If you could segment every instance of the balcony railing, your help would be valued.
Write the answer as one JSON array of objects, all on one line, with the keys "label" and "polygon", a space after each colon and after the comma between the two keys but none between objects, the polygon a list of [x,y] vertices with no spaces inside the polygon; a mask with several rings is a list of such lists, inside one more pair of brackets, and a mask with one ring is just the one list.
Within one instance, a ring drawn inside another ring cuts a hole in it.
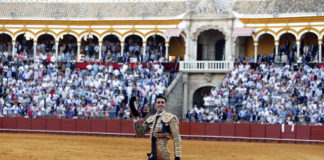
[{"label": "balcony railing", "polygon": [[180,64],[180,71],[185,72],[204,72],[221,73],[225,73],[231,71],[233,68],[234,64],[233,62],[223,61],[181,61]]}]

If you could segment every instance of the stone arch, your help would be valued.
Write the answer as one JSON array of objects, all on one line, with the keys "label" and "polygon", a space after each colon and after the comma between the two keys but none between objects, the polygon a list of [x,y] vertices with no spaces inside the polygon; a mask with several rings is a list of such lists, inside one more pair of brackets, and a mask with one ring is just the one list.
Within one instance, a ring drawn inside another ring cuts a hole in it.
[{"label": "stone arch", "polygon": [[14,40],[14,36],[13,32],[10,31],[5,29],[2,29],[0,33],[2,34],[6,34],[10,36],[12,40]]},{"label": "stone arch", "polygon": [[193,32],[192,36],[192,40],[195,41],[199,40],[198,39],[198,37],[203,31],[212,30],[218,30],[218,31],[223,33],[225,37],[225,41],[227,41],[229,39],[229,35],[228,34],[225,30],[223,26],[215,25],[207,25],[209,26],[204,26],[197,28],[195,32]]},{"label": "stone arch", "polygon": [[259,32],[255,34],[257,35],[255,38],[256,41],[259,41],[259,39],[262,35],[267,34],[269,34],[273,36],[274,40],[276,40],[277,39],[275,33],[273,31],[269,30],[262,30],[264,31],[260,30],[263,32]]},{"label": "stone arch", "polygon": [[55,32],[54,32],[50,30],[42,30],[38,32],[37,31],[35,39],[37,40],[39,37],[45,34],[48,34],[53,36],[56,41],[58,38]]},{"label": "stone arch", "polygon": [[151,31],[146,34],[145,35],[145,40],[144,38],[145,42],[148,40],[149,36],[150,37],[154,35],[158,35],[164,38],[165,41],[167,41],[167,39],[164,35],[163,32],[159,31]]},{"label": "stone arch", "polygon": [[275,37],[272,37],[274,36],[268,33],[266,33],[262,34],[259,38],[258,36],[258,47],[257,51],[258,51],[257,55],[259,55],[259,53],[260,53],[264,54],[269,55],[274,52],[275,44]]},{"label": "stone arch", "polygon": [[199,106],[197,107],[203,106],[204,99],[202,99],[206,96],[204,95],[208,95],[212,92],[210,92],[212,88],[216,87],[215,86],[207,85],[208,86],[204,86],[197,89],[193,92],[192,99],[192,105],[195,106],[195,104]]},{"label": "stone arch", "polygon": [[107,36],[112,35],[116,35],[114,36],[118,37],[119,41],[122,41],[123,37],[122,39],[122,34],[116,31],[107,31],[103,33],[102,33],[100,37],[100,41],[104,41],[102,40]]},{"label": "stone arch", "polygon": [[138,31],[129,31],[123,34],[122,42],[123,41],[124,42],[127,37],[131,35],[136,35],[142,38],[143,41],[144,39],[144,34]]},{"label": "stone arch", "polygon": [[287,29],[283,29],[277,32],[277,38],[279,38],[274,40],[280,40],[281,36],[287,33],[289,33],[295,36],[295,40],[296,39],[298,38],[297,33],[295,30],[290,30],[292,29],[286,30]]},{"label": "stone arch", "polygon": [[60,36],[68,35],[66,34],[72,35],[78,40],[76,41],[80,41],[82,39],[77,35],[79,34],[75,32],[70,30],[65,30],[57,34],[57,37],[60,38],[62,37]]},{"label": "stone arch", "polygon": [[195,60],[202,60],[206,61],[207,60],[212,61],[223,60],[225,56],[225,48],[226,38],[224,33],[214,29],[208,29],[210,30],[205,30],[199,33],[198,38],[196,44],[197,42],[197,59]]},{"label": "stone arch", "polygon": [[35,39],[35,35],[32,31],[28,30],[20,30],[14,33],[14,40],[16,40],[18,36],[27,32],[28,33],[32,34],[34,39]]},{"label": "stone arch", "polygon": [[299,39],[301,39],[304,34],[309,32],[312,33],[314,33],[319,39],[320,36],[317,30],[313,29],[309,29],[306,28],[302,29],[302,30],[297,33],[299,33],[298,38]]},{"label": "stone arch", "polygon": [[85,35],[86,35],[90,34],[98,38],[99,41],[100,39],[100,35],[99,37],[100,34],[99,33],[95,31],[91,31],[87,30],[88,31],[85,31],[79,34],[79,37],[81,41],[82,39]]}]

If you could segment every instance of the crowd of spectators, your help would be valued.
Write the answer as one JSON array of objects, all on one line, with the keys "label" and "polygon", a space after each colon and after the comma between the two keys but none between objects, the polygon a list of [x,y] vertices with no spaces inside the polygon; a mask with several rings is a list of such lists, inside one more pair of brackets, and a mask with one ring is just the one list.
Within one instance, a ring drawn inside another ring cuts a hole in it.
[{"label": "crowd of spectators", "polygon": [[43,61],[35,59],[34,61],[22,61],[14,57],[9,60],[9,56],[8,52],[0,52],[0,80],[1,85],[0,90],[0,116],[9,116],[14,117],[18,116],[35,118],[40,117],[80,118],[121,118],[125,119],[129,118],[130,114],[128,103],[131,96],[137,96],[136,105],[140,111],[141,117],[145,117],[149,112],[155,100],[156,95],[163,94],[165,89],[173,78],[173,74],[164,71],[163,65],[159,64],[152,64],[143,66],[140,62],[132,65],[125,63],[119,68],[115,68],[111,65],[105,66],[95,64],[87,66],[87,69],[79,70],[72,62],[60,63],[54,63],[50,61]]},{"label": "crowd of spectators", "polygon": [[245,122],[280,124],[288,123],[289,124],[324,124],[324,107],[323,90],[324,68],[311,67],[306,64],[297,65],[269,64],[262,63],[255,68],[251,68],[249,64],[244,65],[242,64],[236,66],[231,72],[226,75],[219,89],[212,88],[210,92],[203,97],[204,102],[203,106],[196,105],[186,114],[186,121],[211,122],[222,122],[227,121],[240,123]]}]

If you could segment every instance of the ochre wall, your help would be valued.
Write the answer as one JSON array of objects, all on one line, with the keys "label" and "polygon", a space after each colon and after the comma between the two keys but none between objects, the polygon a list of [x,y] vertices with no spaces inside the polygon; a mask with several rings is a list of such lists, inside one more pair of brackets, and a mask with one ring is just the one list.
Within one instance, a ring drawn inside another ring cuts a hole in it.
[{"label": "ochre wall", "polygon": [[261,52],[262,53],[266,55],[270,55],[270,53],[273,53],[275,47],[274,40],[273,36],[269,34],[265,34],[260,37],[259,36],[258,45],[258,54],[259,56]]},{"label": "ochre wall", "polygon": [[169,56],[179,56],[183,58],[184,58],[185,52],[185,45],[184,41],[182,37],[175,37],[171,38],[171,39],[169,43]]},{"label": "ochre wall", "polygon": [[246,49],[246,54],[247,58],[253,58],[254,56],[254,45],[253,38],[252,37],[248,37],[247,40],[246,47],[245,45]]}]

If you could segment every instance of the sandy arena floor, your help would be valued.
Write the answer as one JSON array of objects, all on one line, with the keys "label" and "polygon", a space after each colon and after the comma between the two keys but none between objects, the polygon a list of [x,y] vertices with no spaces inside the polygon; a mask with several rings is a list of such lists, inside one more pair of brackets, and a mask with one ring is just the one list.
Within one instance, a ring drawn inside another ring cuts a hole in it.
[{"label": "sandy arena floor", "polygon": [[[146,160],[146,154],[150,149],[150,139],[138,138],[102,137],[98,136],[84,136],[64,135],[42,134],[27,134],[5,133],[0,133],[0,160],[86,160]],[[183,150],[182,149],[183,160],[320,160],[324,159],[324,145],[314,144],[292,144],[270,143],[234,142],[202,141],[198,141],[184,140],[182,144]],[[174,145],[169,142],[169,149]]]}]

